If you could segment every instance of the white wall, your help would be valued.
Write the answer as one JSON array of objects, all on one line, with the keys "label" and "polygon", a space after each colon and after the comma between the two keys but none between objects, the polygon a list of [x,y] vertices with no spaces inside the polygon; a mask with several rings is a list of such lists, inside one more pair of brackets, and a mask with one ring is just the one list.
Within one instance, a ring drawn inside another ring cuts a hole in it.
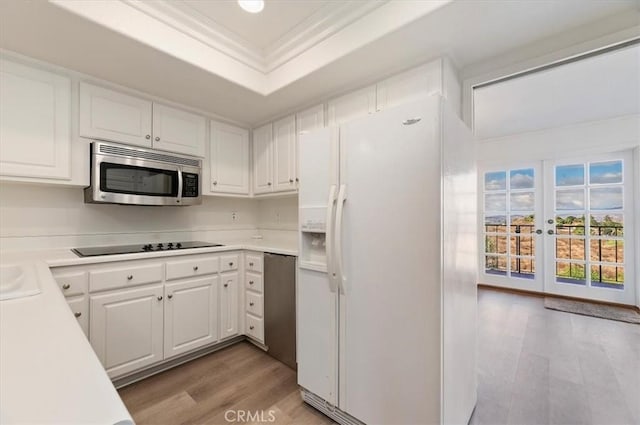
[{"label": "white wall", "polygon": [[296,196],[281,198],[267,198],[258,200],[257,213],[257,225],[260,229],[269,230],[276,230],[297,231],[298,227],[298,197]]},{"label": "white wall", "polygon": [[[257,201],[249,199],[203,197],[203,205],[183,207],[158,207],[88,204],[84,203],[82,189],[72,187],[40,186],[27,184],[3,182],[0,186],[0,249],[33,249],[103,244],[131,243],[148,240],[154,241],[171,240],[175,238],[196,239],[221,237],[225,239],[247,237],[257,231]],[[236,221],[232,217],[232,212],[236,212]]]}]

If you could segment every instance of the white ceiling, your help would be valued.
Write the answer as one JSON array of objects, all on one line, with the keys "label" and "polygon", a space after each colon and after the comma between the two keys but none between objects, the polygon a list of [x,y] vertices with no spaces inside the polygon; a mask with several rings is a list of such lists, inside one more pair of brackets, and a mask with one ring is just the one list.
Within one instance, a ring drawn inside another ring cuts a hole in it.
[{"label": "white ceiling", "polygon": [[[326,99],[342,91],[365,85],[383,77],[442,55],[448,55],[460,69],[539,43],[549,51],[602,35],[602,30],[611,32],[636,26],[640,16],[639,3],[635,0],[441,1],[409,0],[395,1],[348,1],[292,2],[303,6],[268,0],[264,12],[257,15],[236,15],[235,2],[185,1],[98,0],[84,1],[54,0],[46,1],[0,1],[0,47],[75,70],[250,125],[256,124]],[[258,23],[248,24],[254,17]]]},{"label": "white ceiling", "polygon": [[258,14],[247,13],[240,8],[236,0],[205,1],[201,0],[179,0],[174,3],[174,7],[179,7],[204,21],[213,21],[231,31],[251,45],[263,50],[277,41],[299,24],[310,17],[320,9],[337,8],[341,2],[326,0],[266,0],[264,10]]}]

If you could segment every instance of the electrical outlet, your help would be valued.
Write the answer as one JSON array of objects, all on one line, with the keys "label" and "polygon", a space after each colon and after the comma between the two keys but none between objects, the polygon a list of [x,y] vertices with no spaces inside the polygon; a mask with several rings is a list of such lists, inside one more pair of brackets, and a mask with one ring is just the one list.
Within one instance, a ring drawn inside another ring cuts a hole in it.
[{"label": "electrical outlet", "polygon": [[234,211],[231,214],[232,220],[233,222],[237,221],[238,215],[238,213]]}]

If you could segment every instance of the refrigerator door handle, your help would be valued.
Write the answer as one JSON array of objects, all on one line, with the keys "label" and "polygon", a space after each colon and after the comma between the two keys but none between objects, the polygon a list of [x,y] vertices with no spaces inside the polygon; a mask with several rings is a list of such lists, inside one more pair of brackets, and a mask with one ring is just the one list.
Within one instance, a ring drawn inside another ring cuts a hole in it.
[{"label": "refrigerator door handle", "polygon": [[333,293],[337,292],[337,281],[336,274],[333,267],[334,253],[334,214],[333,214],[336,202],[336,185],[331,185],[329,192],[329,197],[327,205],[325,229],[326,263],[329,282],[331,292]]},{"label": "refrigerator door handle", "polygon": [[346,279],[344,275],[343,268],[342,241],[342,230],[344,206],[346,199],[346,184],[341,184],[338,194],[336,215],[335,232],[335,245],[336,249],[335,256],[336,261],[335,268],[337,276],[338,286],[342,295],[345,293],[345,285]]}]

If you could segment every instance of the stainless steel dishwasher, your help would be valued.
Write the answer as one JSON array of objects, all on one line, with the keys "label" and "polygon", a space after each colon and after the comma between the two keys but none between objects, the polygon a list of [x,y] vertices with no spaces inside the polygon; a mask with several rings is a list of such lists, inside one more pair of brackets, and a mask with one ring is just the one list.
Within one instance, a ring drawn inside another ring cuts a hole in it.
[{"label": "stainless steel dishwasher", "polygon": [[292,256],[264,253],[264,292],[265,344],[268,348],[268,354],[292,368],[297,370],[296,357],[296,327],[295,276],[296,258]]}]

